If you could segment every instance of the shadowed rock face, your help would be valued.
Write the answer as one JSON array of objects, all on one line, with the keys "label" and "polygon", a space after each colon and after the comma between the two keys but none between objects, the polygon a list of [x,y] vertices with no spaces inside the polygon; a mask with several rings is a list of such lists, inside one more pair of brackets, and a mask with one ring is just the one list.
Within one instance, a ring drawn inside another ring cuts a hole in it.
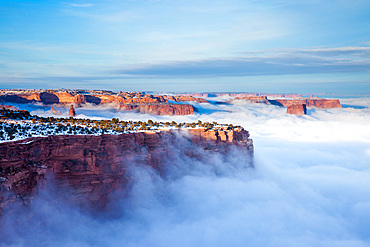
[{"label": "shadowed rock face", "polygon": [[291,105],[287,107],[287,113],[290,114],[299,115],[303,115],[307,114],[307,109],[305,104],[294,104],[296,105]]},{"label": "shadowed rock face", "polygon": [[151,166],[162,174],[166,173],[166,166],[170,165],[175,159],[173,150],[181,150],[189,157],[195,159],[202,159],[202,153],[198,150],[208,150],[205,152],[226,152],[231,148],[238,147],[246,156],[250,156],[251,163],[246,165],[252,165],[253,149],[253,144],[247,131],[217,130],[194,129],[190,130],[178,130],[144,133],[145,132],[117,135],[109,135],[91,136],[87,135],[55,136],[31,138],[14,142],[0,143],[0,211],[17,200],[27,204],[35,194],[38,187],[43,187],[48,173],[55,177],[55,184],[59,189],[70,190],[71,200],[81,205],[86,204],[104,208],[108,195],[112,192],[125,186],[130,180],[127,170],[130,166],[141,165]]}]

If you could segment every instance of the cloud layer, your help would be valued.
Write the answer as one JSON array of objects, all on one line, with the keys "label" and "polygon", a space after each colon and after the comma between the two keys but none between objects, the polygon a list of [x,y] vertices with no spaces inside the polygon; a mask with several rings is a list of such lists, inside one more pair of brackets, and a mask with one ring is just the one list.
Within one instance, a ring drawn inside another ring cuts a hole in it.
[{"label": "cloud layer", "polygon": [[[223,156],[216,154],[201,162],[195,162],[185,158],[178,149],[166,177],[159,176],[155,171],[141,167],[134,167],[131,171],[135,181],[126,199],[118,197],[114,204],[115,214],[94,216],[66,204],[52,191],[44,191],[35,201],[29,211],[20,211],[18,215],[7,215],[2,223],[1,243],[16,246],[115,246],[119,245],[132,246],[299,246],[368,246],[370,242],[369,231],[370,213],[370,151],[369,98],[340,100],[343,104],[363,107],[326,110],[309,110],[308,116],[298,117],[285,114],[285,109],[273,106],[237,102],[233,105],[217,105],[199,104],[200,114],[193,116],[181,116],[173,117],[142,115],[102,110],[95,111],[93,116],[108,118],[115,116],[123,119],[193,121],[216,121],[243,125],[251,133],[255,146],[255,169],[244,168],[245,157],[236,151]],[[80,109],[80,113],[91,116],[93,111]]]},{"label": "cloud layer", "polygon": [[340,48],[314,49],[292,49],[257,52],[246,52],[244,56],[229,58],[190,61],[170,62],[162,64],[144,65],[142,67],[117,70],[116,72],[127,76],[162,77],[198,77],[241,76],[272,75],[303,74],[332,73],[365,72],[370,72],[370,47],[342,47]]}]

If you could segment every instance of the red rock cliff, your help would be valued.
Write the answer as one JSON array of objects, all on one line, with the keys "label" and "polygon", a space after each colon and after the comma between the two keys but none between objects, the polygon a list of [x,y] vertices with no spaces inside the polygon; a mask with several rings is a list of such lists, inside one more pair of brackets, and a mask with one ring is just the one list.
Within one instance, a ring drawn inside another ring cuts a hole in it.
[{"label": "red rock cliff", "polygon": [[274,100],[269,100],[270,103],[273,104],[282,106],[287,107],[293,105],[305,104],[308,107],[326,108],[324,109],[332,108],[342,108],[342,106],[339,101],[338,99],[296,99],[292,100],[286,99],[278,99]]},{"label": "red rock cliff", "polygon": [[[30,198],[35,194],[37,186],[43,186],[47,172],[54,174],[56,186],[62,189],[72,188],[71,195],[74,201],[81,204],[88,202],[96,206],[103,206],[109,193],[116,190],[127,182],[129,178],[125,172],[129,166],[137,163],[150,166],[161,172],[165,170],[164,166],[173,160],[173,147],[183,150],[188,157],[199,157],[199,149],[218,152],[226,152],[231,146],[237,146],[247,155],[253,157],[253,144],[247,131],[191,129],[193,130],[176,130],[147,133],[142,132],[129,134],[92,136],[86,135],[55,136],[31,138],[19,141],[0,143],[0,215],[2,209],[17,200],[28,203]],[[179,135],[179,131],[184,133]]]},{"label": "red rock cliff", "polygon": [[307,112],[306,105],[304,104],[293,104],[295,105],[291,105],[287,107],[287,113],[290,114],[299,115],[303,115],[307,114]]}]

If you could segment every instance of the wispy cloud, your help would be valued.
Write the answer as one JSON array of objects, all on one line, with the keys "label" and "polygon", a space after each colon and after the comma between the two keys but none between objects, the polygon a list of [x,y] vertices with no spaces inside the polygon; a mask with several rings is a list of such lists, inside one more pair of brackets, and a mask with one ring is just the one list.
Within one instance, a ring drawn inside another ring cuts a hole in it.
[{"label": "wispy cloud", "polygon": [[95,5],[91,3],[82,4],[78,4],[72,3],[67,5],[69,5],[69,6],[82,8],[87,7],[91,7]]},{"label": "wispy cloud", "polygon": [[340,47],[342,48],[298,49],[292,49],[256,52],[252,53],[247,53],[238,57],[209,59],[201,60],[181,61],[177,61],[155,64],[151,64],[115,70],[114,73],[139,76],[185,77],[220,76],[240,76],[273,75],[304,74],[327,73],[358,72],[370,72],[370,47]]}]

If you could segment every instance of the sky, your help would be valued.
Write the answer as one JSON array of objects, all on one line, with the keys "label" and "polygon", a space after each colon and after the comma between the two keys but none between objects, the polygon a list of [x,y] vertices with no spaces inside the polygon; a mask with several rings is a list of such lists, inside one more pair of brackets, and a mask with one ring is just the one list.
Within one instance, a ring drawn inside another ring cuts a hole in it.
[{"label": "sky", "polygon": [[187,1],[181,0],[39,1],[2,1],[0,5],[0,88],[58,88],[109,89],[119,91],[157,91],[190,92],[198,91],[219,92],[286,92],[307,93],[370,94],[370,5],[368,0],[337,0],[329,1],[307,0],[296,1],[292,0],[257,1],[253,0],[209,0]]},{"label": "sky", "polygon": [[[303,116],[286,114],[286,108],[264,104],[253,104],[238,100],[228,105],[196,104],[199,110],[196,114],[184,116],[158,116],[109,110],[105,106],[75,108],[79,118],[110,119],[117,116],[121,119],[187,122],[206,121],[242,125],[251,135],[254,145],[254,168],[245,168],[248,157],[236,149],[224,154],[205,151],[194,143],[190,145],[180,138],[169,142],[173,150],[168,152],[170,158],[166,162],[166,175],[162,176],[157,172],[139,161],[127,164],[132,183],[124,196],[119,193],[111,196],[111,210],[108,215],[101,214],[97,215],[91,214],[68,203],[69,190],[65,194],[53,187],[53,179],[49,176],[46,184],[27,207],[13,205],[1,218],[0,237],[0,246],[185,246],[195,246],[216,247],[221,246],[306,247],[368,247],[370,243],[370,113],[370,98],[340,99],[345,108],[329,109],[308,109],[308,114]],[[51,116],[50,106],[29,106],[32,115]],[[189,150],[196,150],[197,156],[189,157]],[[57,108],[67,115],[67,108]]]}]

